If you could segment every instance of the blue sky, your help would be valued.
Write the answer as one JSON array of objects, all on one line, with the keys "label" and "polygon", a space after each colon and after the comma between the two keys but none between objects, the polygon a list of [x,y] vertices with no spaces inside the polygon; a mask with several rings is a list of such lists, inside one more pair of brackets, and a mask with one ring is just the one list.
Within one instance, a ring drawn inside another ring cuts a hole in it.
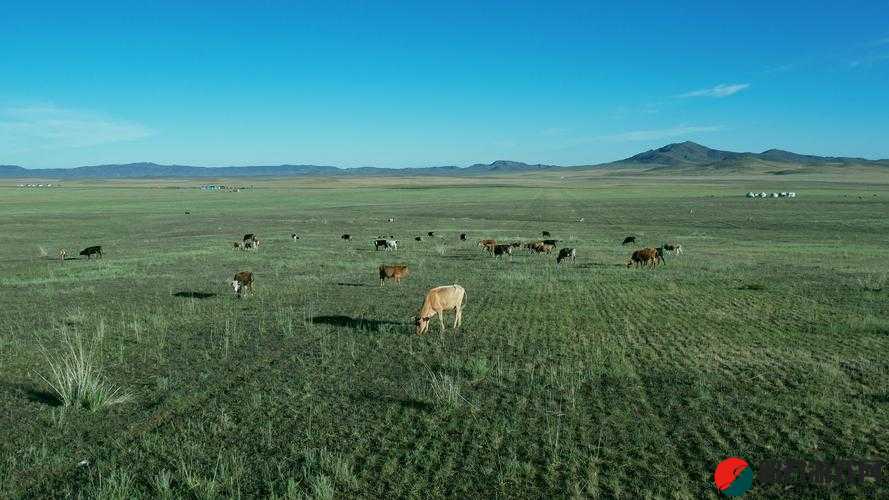
[{"label": "blue sky", "polygon": [[36,168],[142,161],[210,166],[295,163],[387,167],[461,165],[505,159],[568,165],[610,161],[671,142],[690,140],[721,149],[759,151],[774,147],[805,153],[889,158],[889,2],[877,2],[623,2],[259,2],[49,2],[0,0],[0,163]]}]

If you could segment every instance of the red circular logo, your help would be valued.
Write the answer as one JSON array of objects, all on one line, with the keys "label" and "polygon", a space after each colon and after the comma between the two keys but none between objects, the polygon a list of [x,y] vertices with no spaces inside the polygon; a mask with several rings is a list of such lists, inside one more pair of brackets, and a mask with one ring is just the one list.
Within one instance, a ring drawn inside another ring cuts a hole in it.
[{"label": "red circular logo", "polygon": [[728,496],[739,496],[749,490],[752,485],[753,474],[749,464],[743,459],[736,457],[730,457],[719,463],[714,474],[714,482],[718,489]]}]

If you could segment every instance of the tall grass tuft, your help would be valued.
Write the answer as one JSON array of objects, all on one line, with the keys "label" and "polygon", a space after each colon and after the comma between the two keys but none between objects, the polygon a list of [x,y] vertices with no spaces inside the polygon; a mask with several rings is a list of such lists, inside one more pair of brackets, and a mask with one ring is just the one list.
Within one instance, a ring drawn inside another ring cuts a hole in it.
[{"label": "tall grass tuft", "polygon": [[87,338],[76,330],[73,334],[65,326],[61,326],[62,352],[55,355],[50,355],[44,347],[43,350],[49,371],[48,376],[39,375],[51,388],[65,407],[82,407],[94,412],[112,405],[128,402],[132,399],[132,395],[111,384],[105,380],[98,359],[100,347],[104,333],[104,324],[100,324],[95,334]]},{"label": "tall grass tuft", "polygon": [[446,374],[429,372],[429,384],[433,398],[447,408],[455,408],[460,406],[466,401],[461,393],[459,384]]}]

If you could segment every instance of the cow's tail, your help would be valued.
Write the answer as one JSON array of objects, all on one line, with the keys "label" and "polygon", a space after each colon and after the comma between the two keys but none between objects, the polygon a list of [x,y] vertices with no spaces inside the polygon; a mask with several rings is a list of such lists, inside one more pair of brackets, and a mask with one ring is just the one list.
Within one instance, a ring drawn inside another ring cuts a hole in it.
[{"label": "cow's tail", "polygon": [[[462,299],[461,306],[466,304],[466,298],[467,294],[464,287],[464,293]],[[461,285],[455,284],[454,285],[452,285],[456,287]]]}]

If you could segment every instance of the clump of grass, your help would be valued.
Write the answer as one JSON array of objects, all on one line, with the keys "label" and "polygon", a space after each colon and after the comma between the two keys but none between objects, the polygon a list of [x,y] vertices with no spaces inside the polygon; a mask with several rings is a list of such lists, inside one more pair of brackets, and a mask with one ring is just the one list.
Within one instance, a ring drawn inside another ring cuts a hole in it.
[{"label": "clump of grass", "polygon": [[157,475],[152,478],[151,482],[157,494],[158,498],[168,499],[174,497],[173,486],[173,480],[172,473],[164,468]]},{"label": "clump of grass", "polygon": [[439,243],[434,246],[434,250],[441,256],[445,255],[447,251],[447,246],[444,244]]},{"label": "clump of grass", "polygon": [[856,279],[860,287],[866,291],[879,292],[883,290],[886,286],[887,280],[887,273],[870,273]]},{"label": "clump of grass", "polygon": [[99,476],[99,486],[94,495],[98,498],[103,498],[111,500],[124,500],[134,497],[135,478],[124,470],[114,470],[108,476]]},{"label": "clump of grass", "polygon": [[128,402],[133,396],[106,381],[99,365],[99,353],[104,331],[104,323],[100,323],[95,334],[87,338],[76,330],[73,334],[65,326],[61,327],[62,352],[53,356],[43,349],[49,371],[48,376],[39,375],[50,387],[64,407],[82,407],[94,412],[112,405]]},{"label": "clump of grass", "polygon": [[459,384],[452,379],[449,375],[441,373],[430,373],[429,384],[433,398],[447,408],[456,408],[462,405],[467,400],[462,396]]},{"label": "clump of grass", "polygon": [[47,257],[48,255],[48,254],[44,247],[40,246],[38,246],[38,250],[40,255],[40,257]]},{"label": "clump of grass", "polygon": [[329,500],[335,498],[335,491],[333,483],[328,476],[322,474],[314,478],[310,481],[311,497],[312,499],[321,500]]},{"label": "clump of grass", "polygon": [[468,360],[465,364],[465,370],[469,376],[479,380],[483,379],[490,373],[491,369],[487,359],[488,358],[479,357]]}]

